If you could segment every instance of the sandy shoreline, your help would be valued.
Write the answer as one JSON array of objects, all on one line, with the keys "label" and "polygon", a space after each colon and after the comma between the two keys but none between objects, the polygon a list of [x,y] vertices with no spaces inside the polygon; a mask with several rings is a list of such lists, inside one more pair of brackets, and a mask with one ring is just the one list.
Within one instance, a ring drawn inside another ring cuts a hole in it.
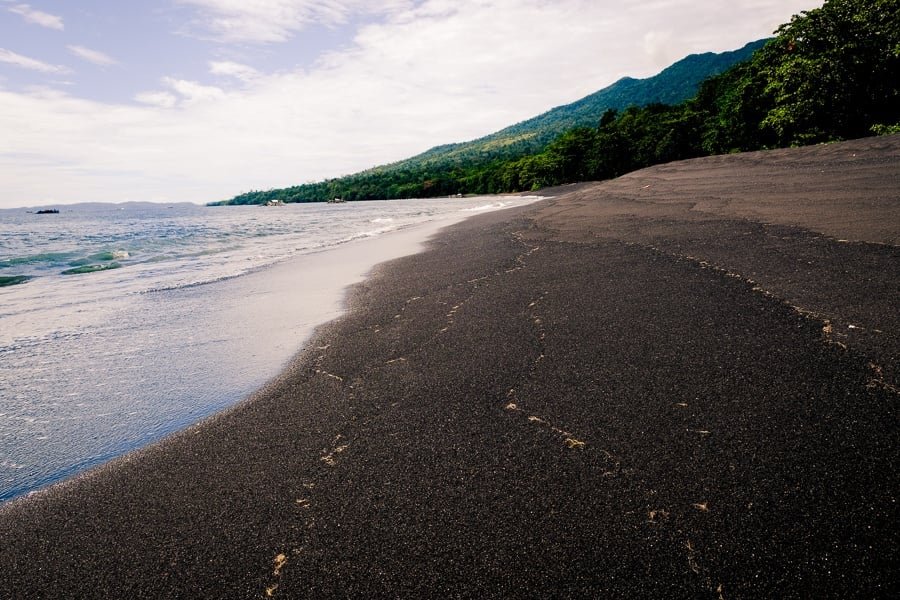
[{"label": "sandy shoreline", "polygon": [[0,508],[0,597],[267,597],[712,597],[873,597],[897,586],[897,413],[898,325],[900,136],[813,148],[674,163],[605,183],[574,186],[565,195],[527,207],[479,216],[445,230],[424,252],[388,263],[353,290],[347,314],[321,329],[287,372],[237,408],[76,482]]}]

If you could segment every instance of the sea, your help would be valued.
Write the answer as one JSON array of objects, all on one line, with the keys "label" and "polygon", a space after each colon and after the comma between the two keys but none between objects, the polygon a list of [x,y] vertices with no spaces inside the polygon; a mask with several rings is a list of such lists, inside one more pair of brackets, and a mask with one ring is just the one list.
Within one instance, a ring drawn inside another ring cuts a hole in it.
[{"label": "sea", "polygon": [[36,209],[0,209],[0,503],[60,482],[195,423],[241,401],[281,372],[318,326],[340,315],[347,286],[361,280],[377,263],[417,251],[430,234],[469,215],[534,201],[535,197],[480,197],[284,205],[276,207],[133,203],[59,206],[55,214],[38,214]]}]

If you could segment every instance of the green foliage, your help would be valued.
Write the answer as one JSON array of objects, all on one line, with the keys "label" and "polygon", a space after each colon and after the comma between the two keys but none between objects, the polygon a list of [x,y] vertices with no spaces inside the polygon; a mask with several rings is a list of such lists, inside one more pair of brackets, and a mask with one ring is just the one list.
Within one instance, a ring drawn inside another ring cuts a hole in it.
[{"label": "green foliage", "polygon": [[878,124],[873,125],[870,129],[871,132],[876,135],[885,135],[896,134],[900,133],[900,123],[892,125]]},{"label": "green foliage", "polygon": [[761,129],[769,131],[777,145],[786,146],[861,137],[869,134],[874,123],[897,122],[900,109],[900,3],[895,0],[831,0],[818,9],[797,16],[777,30],[777,37],[753,60],[753,65],[767,80],[763,95],[767,111],[761,122]]},{"label": "green foliage", "polygon": [[754,62],[748,62],[737,66],[718,76],[711,78],[704,83],[695,99],[690,103],[702,119],[700,144],[704,154],[718,154],[757,149],[771,145],[775,140],[760,129],[760,124],[767,113],[762,101],[766,81],[753,66]]},{"label": "green foliage", "polygon": [[349,200],[417,197],[531,190],[576,181],[611,178],[650,165],[704,155],[780,147],[900,132],[900,0],[827,0],[821,8],[802,13],[778,29],[774,39],[749,45],[736,53],[695,55],[684,59],[649,80],[623,79],[602,91],[471,143],[440,146],[411,159],[338,179],[284,189],[245,193],[228,202],[233,204],[262,203],[273,199],[288,202],[324,201],[337,196]]}]

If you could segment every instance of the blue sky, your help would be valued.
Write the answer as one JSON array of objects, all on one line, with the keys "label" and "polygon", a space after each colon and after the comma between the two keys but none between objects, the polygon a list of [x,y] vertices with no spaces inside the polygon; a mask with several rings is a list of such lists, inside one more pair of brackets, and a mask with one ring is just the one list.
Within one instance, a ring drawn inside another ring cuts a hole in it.
[{"label": "blue sky", "polygon": [[473,139],[591,93],[624,76],[648,77],[688,53],[729,50],[768,35],[793,14],[822,5],[816,0],[431,0],[160,0],[143,2],[0,0],[0,207],[93,201],[155,200],[204,202],[229,197],[242,191],[290,185],[348,173],[410,156],[438,144]]}]

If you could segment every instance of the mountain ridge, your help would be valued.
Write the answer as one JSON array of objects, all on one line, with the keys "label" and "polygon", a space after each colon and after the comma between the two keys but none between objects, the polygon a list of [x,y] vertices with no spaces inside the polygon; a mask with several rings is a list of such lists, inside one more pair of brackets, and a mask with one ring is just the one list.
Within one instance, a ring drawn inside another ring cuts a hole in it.
[{"label": "mountain ridge", "polygon": [[769,40],[763,39],[748,43],[737,49],[720,53],[708,52],[688,55],[649,78],[622,77],[612,84],[570,103],[552,108],[538,115],[474,140],[437,145],[417,155],[391,163],[380,165],[349,175],[291,187],[251,191],[211,205],[232,204],[263,204],[273,199],[288,202],[312,202],[347,196],[356,199],[372,199],[385,197],[383,191],[372,184],[371,180],[388,176],[403,181],[389,188],[389,197],[404,197],[421,195],[416,190],[428,185],[427,181],[435,176],[456,170],[483,169],[496,162],[514,160],[540,152],[560,135],[574,128],[583,126],[596,127],[605,111],[657,103],[676,104],[695,95],[703,81],[748,59]]},{"label": "mountain ridge", "polygon": [[[645,78],[622,77],[608,86],[572,102],[554,107],[538,115],[506,127],[493,133],[469,141],[439,145],[412,157],[388,164],[374,167],[363,172],[382,172],[395,168],[422,166],[440,166],[440,158],[448,159],[454,166],[472,157],[459,156],[459,161],[451,160],[462,151],[470,149],[477,150],[480,159],[515,158],[539,150],[560,134],[579,126],[596,126],[605,109],[622,110],[633,105],[642,106],[655,103],[676,104],[693,96],[699,88],[700,83],[708,77],[722,73],[734,64],[749,59],[752,54],[769,40],[761,39],[734,50],[719,53],[711,52],[690,54],[670,65],[655,75]],[[510,151],[485,152],[483,147],[488,144],[506,146]]]}]

